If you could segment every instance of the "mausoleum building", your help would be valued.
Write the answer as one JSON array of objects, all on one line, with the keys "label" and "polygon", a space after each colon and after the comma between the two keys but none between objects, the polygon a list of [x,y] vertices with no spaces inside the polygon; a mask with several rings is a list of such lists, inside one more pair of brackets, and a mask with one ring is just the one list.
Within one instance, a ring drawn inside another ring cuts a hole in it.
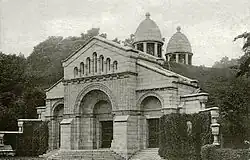
[{"label": "mausoleum building", "polygon": [[[91,150],[103,148],[109,148],[114,152],[126,158],[130,157],[134,152],[147,148],[157,148],[159,144],[159,119],[162,115],[177,112],[194,113],[205,108],[205,103],[209,94],[199,92],[197,81],[183,76],[163,68],[164,61],[162,54],[162,50],[163,42],[161,33],[157,25],[150,17],[149,13],[146,13],[146,19],[141,22],[135,33],[135,37],[133,47],[127,47],[98,36],[91,39],[62,62],[64,72],[64,76],[55,84],[46,90],[46,106],[39,108],[40,117],[44,120],[49,121],[49,150]],[[185,38],[183,42],[183,52],[173,47],[173,44],[179,42],[175,39],[183,36],[179,28],[177,33],[170,39],[167,50],[167,58],[170,54],[184,55],[185,59],[185,63],[190,64],[190,57],[192,53],[190,45]]]}]

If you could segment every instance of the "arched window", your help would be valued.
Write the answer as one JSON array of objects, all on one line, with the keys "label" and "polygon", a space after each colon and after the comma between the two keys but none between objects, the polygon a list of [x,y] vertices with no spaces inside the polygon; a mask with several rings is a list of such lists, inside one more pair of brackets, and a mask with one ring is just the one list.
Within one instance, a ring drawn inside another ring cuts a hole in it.
[{"label": "arched window", "polygon": [[113,63],[114,71],[115,71],[118,69],[118,65],[117,67],[118,63],[119,62],[115,61]]},{"label": "arched window", "polygon": [[104,72],[104,58],[102,54],[100,57],[100,64],[101,72]]},{"label": "arched window", "polygon": [[74,69],[74,77],[75,79],[78,75],[78,68],[76,66]]},{"label": "arched window", "polygon": [[83,77],[84,74],[84,63],[82,61],[80,64],[80,72]]},{"label": "arched window", "polygon": [[94,69],[95,74],[97,71],[97,53],[95,51],[93,54],[93,59],[94,67],[93,65]]},{"label": "arched window", "polygon": [[89,56],[86,60],[87,68],[86,68],[88,73],[91,73],[91,64]]},{"label": "arched window", "polygon": [[110,71],[111,67],[110,64],[111,66],[110,62],[111,62],[110,58],[107,58],[106,62],[107,64],[106,65],[107,71]]}]

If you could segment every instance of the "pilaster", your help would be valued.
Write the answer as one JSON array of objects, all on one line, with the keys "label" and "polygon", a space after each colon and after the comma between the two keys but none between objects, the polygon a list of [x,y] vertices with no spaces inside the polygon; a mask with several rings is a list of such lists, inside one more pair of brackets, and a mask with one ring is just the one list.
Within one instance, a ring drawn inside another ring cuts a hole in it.
[{"label": "pilaster", "polygon": [[63,119],[61,123],[60,122],[61,128],[61,149],[64,150],[71,150],[72,148],[72,142],[73,144],[72,137],[72,130],[73,118],[68,118],[70,119]]}]

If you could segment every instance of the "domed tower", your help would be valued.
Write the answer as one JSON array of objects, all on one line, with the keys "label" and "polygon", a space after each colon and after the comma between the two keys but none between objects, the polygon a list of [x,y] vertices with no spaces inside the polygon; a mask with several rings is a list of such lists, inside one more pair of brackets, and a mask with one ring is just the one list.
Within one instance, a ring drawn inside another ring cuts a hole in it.
[{"label": "domed tower", "polygon": [[187,64],[192,65],[192,58],[193,54],[192,52],[191,45],[187,37],[182,33],[181,32],[181,28],[179,27],[177,27],[177,31],[170,39],[167,46],[166,53],[166,60],[169,61],[173,61],[177,63]]},{"label": "domed tower", "polygon": [[150,14],[148,13],[146,13],[146,19],[141,22],[138,27],[135,33],[135,35],[133,45],[135,48],[136,49],[147,53],[154,56],[162,58],[162,44],[163,46],[162,36],[159,28],[157,25],[154,21],[150,19]]}]

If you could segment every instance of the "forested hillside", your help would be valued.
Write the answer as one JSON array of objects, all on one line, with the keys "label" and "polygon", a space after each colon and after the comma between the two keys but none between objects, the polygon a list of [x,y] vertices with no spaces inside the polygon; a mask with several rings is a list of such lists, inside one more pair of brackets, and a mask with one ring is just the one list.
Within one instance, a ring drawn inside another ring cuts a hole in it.
[{"label": "forested hillside", "polygon": [[75,51],[80,47],[88,40],[92,37],[98,35],[99,35],[99,28],[93,28],[89,30],[88,30],[86,34],[82,33],[81,36],[77,37],[65,37],[67,38],[59,37],[50,37],[36,46],[34,47],[33,51],[27,59],[28,67],[28,72],[32,74],[35,77],[34,82],[39,87],[44,89],[49,87],[63,76],[63,71],[61,61],[71,54],[71,53]]}]

